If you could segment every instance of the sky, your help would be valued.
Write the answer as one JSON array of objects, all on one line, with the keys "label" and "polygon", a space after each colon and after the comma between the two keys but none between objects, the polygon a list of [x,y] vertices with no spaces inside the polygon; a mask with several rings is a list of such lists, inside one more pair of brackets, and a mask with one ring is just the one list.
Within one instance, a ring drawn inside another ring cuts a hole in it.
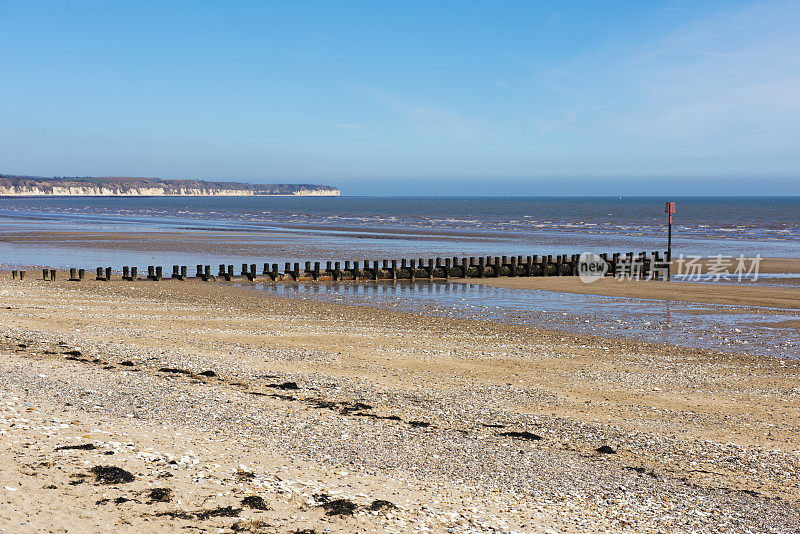
[{"label": "sky", "polygon": [[136,176],[335,185],[348,195],[604,195],[628,194],[800,195],[800,2],[656,2],[466,2],[179,2],[49,2],[0,0],[0,173],[51,176]]}]

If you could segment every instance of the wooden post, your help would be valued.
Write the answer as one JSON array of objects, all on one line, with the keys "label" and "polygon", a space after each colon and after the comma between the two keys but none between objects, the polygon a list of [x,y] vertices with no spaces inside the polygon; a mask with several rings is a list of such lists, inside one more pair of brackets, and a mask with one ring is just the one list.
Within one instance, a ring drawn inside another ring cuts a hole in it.
[{"label": "wooden post", "polygon": [[19,273],[19,277],[20,281],[24,280],[26,272],[25,270],[20,270]]},{"label": "wooden post", "polygon": [[43,280],[47,281],[48,279],[49,281],[49,269],[45,268],[42,269],[43,276]]},{"label": "wooden post", "polygon": [[212,277],[210,265],[205,265],[204,268],[204,280],[206,281],[210,281]]},{"label": "wooden post", "polygon": [[410,279],[412,282],[415,278],[415,262],[414,258],[409,260],[410,270]]},{"label": "wooden post", "polygon": [[315,261],[312,276],[315,281],[319,279],[320,273],[320,263]]},{"label": "wooden post", "polygon": [[12,280],[16,280],[18,276],[19,272],[18,270],[12,270]]},{"label": "wooden post", "polygon": [[391,265],[391,272],[392,280],[395,281],[397,280],[397,260],[392,260]]},{"label": "wooden post", "polygon": [[72,281],[76,281],[77,279],[77,269],[73,268],[70,268],[69,272],[70,274],[70,280]]},{"label": "wooden post", "polygon": [[203,270],[202,265],[196,265],[196,277],[198,278],[202,278],[203,274]]},{"label": "wooden post", "polygon": [[129,266],[123,266],[123,272],[122,276],[123,280],[130,280],[130,270]]},{"label": "wooden post", "polygon": [[511,257],[510,268],[510,272],[509,276],[514,277],[518,276],[517,275],[517,257],[513,256]]},{"label": "wooden post", "polygon": [[78,277],[79,281],[83,281],[85,277],[85,269],[79,269],[78,272]]},{"label": "wooden post", "polygon": [[338,262],[334,262],[333,281],[337,281],[341,280],[341,263],[337,261]]},{"label": "wooden post", "polygon": [[181,276],[181,280],[185,280],[187,277],[187,266],[181,266],[180,270]]},{"label": "wooden post", "polygon": [[485,258],[481,256],[481,257],[478,258],[478,278],[484,278],[485,274]]},{"label": "wooden post", "polygon": [[[111,279],[111,267],[106,267],[105,272],[105,279],[106,281],[110,281]],[[160,268],[161,270],[160,266],[158,269],[160,275]]]},{"label": "wooden post", "polygon": [[96,270],[96,280],[100,281],[104,280],[104,275],[103,268],[101,267],[97,267]]},{"label": "wooden post", "polygon": [[56,279],[56,269],[50,269],[50,279],[51,281],[55,281]]},{"label": "wooden post", "polygon": [[177,265],[173,265],[172,278],[175,279],[179,279],[180,277],[179,270],[179,266]]},{"label": "wooden post", "polygon": [[155,279],[155,275],[154,266],[148,266],[148,272],[147,279],[149,280],[153,280]]},{"label": "wooden post", "polygon": [[374,262],[373,260],[373,280],[377,281],[378,279],[379,281],[379,263],[376,259]]},{"label": "wooden post", "polygon": [[288,262],[286,262],[284,267],[284,271],[285,275],[290,276],[293,278],[293,273],[291,269],[291,264]]}]

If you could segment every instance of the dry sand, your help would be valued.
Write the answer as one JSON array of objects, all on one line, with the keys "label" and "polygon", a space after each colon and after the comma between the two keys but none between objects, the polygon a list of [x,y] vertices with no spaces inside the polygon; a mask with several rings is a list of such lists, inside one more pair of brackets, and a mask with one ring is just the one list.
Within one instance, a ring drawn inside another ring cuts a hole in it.
[{"label": "dry sand", "polygon": [[[800,528],[800,387],[800,363],[567,334],[559,332],[268,297],[242,288],[196,282],[133,283],[12,281],[4,274],[0,280],[0,440],[0,527],[7,532],[208,531],[291,532],[305,528],[321,532],[626,532],[797,532]],[[99,466],[121,467],[136,477],[130,482],[103,484],[90,469]],[[254,510],[241,503],[245,497],[260,496],[269,510]],[[153,501],[150,490],[168,487],[170,502]],[[727,303],[729,286],[709,286],[719,301]],[[626,290],[653,293],[654,283],[641,283]],[[56,450],[61,445],[89,444],[97,448]],[[698,284],[676,284],[686,297]],[[756,306],[757,294],[737,296]],[[546,284],[568,284],[560,279],[535,279]],[[771,303],[786,298],[769,294]]]}]

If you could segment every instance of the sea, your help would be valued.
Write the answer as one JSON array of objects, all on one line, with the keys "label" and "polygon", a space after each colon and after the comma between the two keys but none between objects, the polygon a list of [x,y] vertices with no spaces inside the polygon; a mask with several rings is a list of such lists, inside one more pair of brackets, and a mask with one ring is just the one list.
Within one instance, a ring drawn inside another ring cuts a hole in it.
[{"label": "sea", "polygon": [[[0,269],[47,266],[56,268],[110,266],[117,271],[124,265],[162,265],[168,273],[172,265],[225,264],[361,260],[445,257],[666,251],[667,244],[666,200],[677,203],[672,226],[672,255],[772,257],[800,258],[800,197],[339,197],[0,197]],[[599,336],[622,336],[649,341],[781,357],[800,358],[799,329],[775,327],[776,323],[800,320],[800,301],[796,310],[777,310],[571,294],[533,290],[513,290],[468,283],[387,284],[256,284],[249,287],[257,294],[328,301],[413,311],[443,316],[528,324]],[[767,275],[761,284],[797,286],[796,275],[779,275],[773,283]]]}]

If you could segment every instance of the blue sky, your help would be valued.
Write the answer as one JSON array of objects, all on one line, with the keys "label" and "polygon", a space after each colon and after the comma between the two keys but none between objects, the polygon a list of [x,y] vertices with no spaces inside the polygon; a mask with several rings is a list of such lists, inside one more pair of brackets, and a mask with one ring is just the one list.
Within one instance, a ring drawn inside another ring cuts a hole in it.
[{"label": "blue sky", "polygon": [[116,175],[277,182],[313,182],[337,185],[347,194],[800,194],[800,2],[289,2],[45,2],[0,0],[0,172],[51,176]]}]

